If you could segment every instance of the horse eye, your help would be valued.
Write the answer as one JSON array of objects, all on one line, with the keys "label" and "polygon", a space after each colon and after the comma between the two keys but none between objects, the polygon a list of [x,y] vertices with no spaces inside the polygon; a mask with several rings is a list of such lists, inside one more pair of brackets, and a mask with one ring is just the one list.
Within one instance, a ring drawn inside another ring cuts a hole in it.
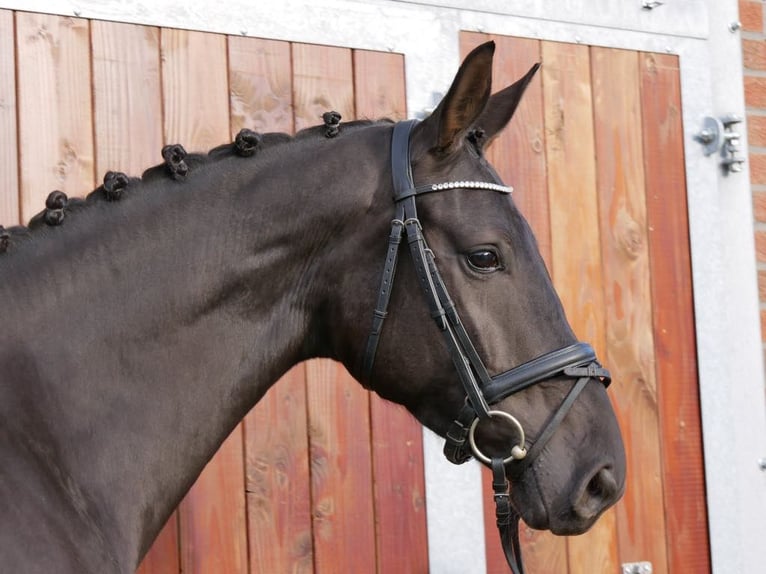
[{"label": "horse eye", "polygon": [[500,266],[500,262],[497,253],[494,251],[486,249],[471,252],[467,257],[469,264],[477,270],[485,272],[497,270]]}]

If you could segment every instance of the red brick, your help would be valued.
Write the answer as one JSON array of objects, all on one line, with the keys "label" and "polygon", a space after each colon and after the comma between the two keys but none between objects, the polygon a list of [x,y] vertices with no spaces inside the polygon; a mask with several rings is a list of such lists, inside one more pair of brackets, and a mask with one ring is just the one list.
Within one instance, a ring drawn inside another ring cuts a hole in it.
[{"label": "red brick", "polygon": [[762,0],[739,0],[739,18],[744,30],[754,32],[763,32],[763,13]]},{"label": "red brick", "polygon": [[753,40],[743,39],[742,43],[743,63],[745,68],[753,70],[766,70],[766,43],[763,39]]},{"label": "red brick", "polygon": [[758,271],[759,298],[762,302],[766,302],[766,271]]},{"label": "red brick", "polygon": [[766,147],[766,116],[748,115],[747,121],[748,125],[748,141],[749,145],[754,146]]},{"label": "red brick", "polygon": [[755,221],[760,222],[766,223],[766,191],[754,191],[753,194],[753,205],[754,217]]},{"label": "red brick", "polygon": [[766,262],[766,231],[755,231],[755,241],[757,260],[759,262]]},{"label": "red brick", "polygon": [[744,81],[745,95],[745,99],[747,106],[759,108],[766,108],[766,78],[762,77],[745,76]]},{"label": "red brick", "polygon": [[750,169],[750,180],[752,184],[766,184],[766,154],[751,153],[749,157]]}]

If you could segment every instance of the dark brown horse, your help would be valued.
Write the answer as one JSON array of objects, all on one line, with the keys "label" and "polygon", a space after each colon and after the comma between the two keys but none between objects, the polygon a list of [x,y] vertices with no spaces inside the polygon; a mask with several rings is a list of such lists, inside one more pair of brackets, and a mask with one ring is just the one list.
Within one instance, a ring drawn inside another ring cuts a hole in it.
[{"label": "dark brown horse", "polygon": [[404,406],[425,425],[448,438],[447,456],[460,463],[472,452],[511,478],[511,504],[530,526],[563,534],[582,533],[623,493],[625,453],[603,382],[609,381],[588,346],[576,343],[528,226],[482,152],[510,119],[533,73],[490,98],[493,43],[472,51],[437,110],[422,123],[360,122],[340,125],[338,116],[326,114],[326,125],[291,136],[245,132],[233,143],[205,155],[187,155],[179,145],[163,149],[165,162],[136,179],[112,172],[87,200],[73,201],[55,192],[30,226],[0,233],[0,571],[25,574],[133,572],[165,521],[227,435],[278,378],[297,362],[317,356],[337,359],[368,388]]}]

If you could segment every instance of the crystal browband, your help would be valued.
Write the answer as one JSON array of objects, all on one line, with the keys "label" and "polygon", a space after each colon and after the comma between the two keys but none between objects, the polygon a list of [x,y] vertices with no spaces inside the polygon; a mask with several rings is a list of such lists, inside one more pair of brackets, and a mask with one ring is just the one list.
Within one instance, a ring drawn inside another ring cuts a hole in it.
[{"label": "crystal browband", "polygon": [[396,201],[408,197],[433,192],[457,189],[475,189],[488,190],[506,194],[510,194],[514,191],[512,187],[490,182],[474,181],[453,181],[447,182],[428,184],[415,187],[396,195]]}]

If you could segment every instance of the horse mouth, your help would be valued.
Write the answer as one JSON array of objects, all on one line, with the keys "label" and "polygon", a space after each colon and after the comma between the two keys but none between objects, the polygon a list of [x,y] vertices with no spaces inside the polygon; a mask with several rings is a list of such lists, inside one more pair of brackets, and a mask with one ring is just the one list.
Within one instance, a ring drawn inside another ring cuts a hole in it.
[{"label": "horse mouth", "polygon": [[525,498],[519,501],[512,493],[513,504],[525,524],[529,527],[536,530],[547,530],[555,535],[562,536],[578,535],[587,532],[599,516],[584,520],[576,517],[570,512],[555,514],[549,514],[548,510],[540,497]]},{"label": "horse mouth", "polygon": [[563,536],[578,535],[587,532],[606,510],[613,506],[623,495],[626,483],[617,479],[610,467],[604,466],[567,494],[554,500],[547,500],[543,491],[538,484],[539,477],[533,472],[526,472],[511,488],[511,501],[524,522],[531,528],[539,530],[550,530],[553,534]]}]

